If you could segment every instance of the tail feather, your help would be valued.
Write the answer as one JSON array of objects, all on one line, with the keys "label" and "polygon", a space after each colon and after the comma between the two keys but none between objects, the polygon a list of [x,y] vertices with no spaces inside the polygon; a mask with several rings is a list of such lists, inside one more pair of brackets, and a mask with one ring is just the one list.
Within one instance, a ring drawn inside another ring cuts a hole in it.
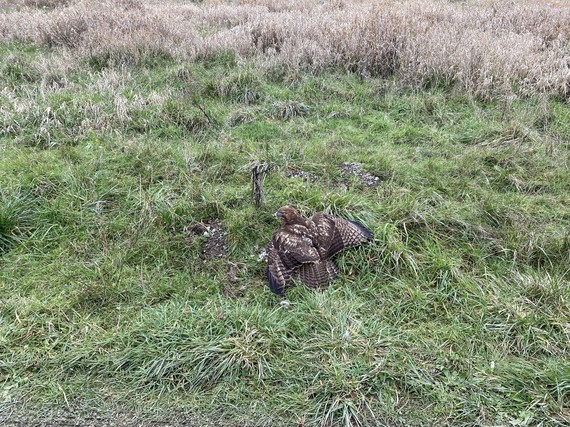
[{"label": "tail feather", "polygon": [[374,237],[372,231],[365,227],[361,224],[357,222],[349,220],[346,220],[356,226],[361,232],[367,240],[372,240]]},{"label": "tail feather", "polygon": [[338,272],[338,268],[332,259],[328,259],[302,265],[299,271],[299,275],[301,282],[311,288],[320,288],[326,286],[329,282],[331,280],[337,276]]}]

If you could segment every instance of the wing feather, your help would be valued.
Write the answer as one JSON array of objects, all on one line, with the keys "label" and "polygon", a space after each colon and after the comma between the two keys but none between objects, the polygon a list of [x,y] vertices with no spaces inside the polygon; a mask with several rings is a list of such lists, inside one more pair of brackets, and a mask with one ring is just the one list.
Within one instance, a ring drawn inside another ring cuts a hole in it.
[{"label": "wing feather", "polygon": [[295,275],[307,286],[311,288],[321,288],[330,282],[338,273],[338,269],[331,257],[346,247],[357,246],[373,238],[372,232],[359,223],[322,213],[318,213],[313,217],[312,222],[300,222],[288,224],[274,234],[267,248],[268,262],[266,272],[271,290],[280,296]]},{"label": "wing feather", "polygon": [[357,246],[372,239],[373,235],[371,231],[359,223],[321,213],[316,215],[313,219],[319,230],[319,241],[327,257],[331,257],[343,249],[347,247]]},{"label": "wing feather", "polygon": [[298,263],[314,262],[320,258],[317,248],[313,244],[312,239],[307,235],[294,234],[285,230],[277,232],[273,239],[276,250],[290,258]]}]

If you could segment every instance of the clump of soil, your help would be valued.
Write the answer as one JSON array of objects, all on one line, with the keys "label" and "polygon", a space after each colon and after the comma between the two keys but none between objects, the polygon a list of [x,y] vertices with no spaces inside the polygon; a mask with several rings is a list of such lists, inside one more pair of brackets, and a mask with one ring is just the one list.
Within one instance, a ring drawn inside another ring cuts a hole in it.
[{"label": "clump of soil", "polygon": [[291,170],[286,173],[286,177],[289,178],[300,178],[304,181],[309,182],[315,182],[318,178],[316,175],[310,172],[305,171],[301,170]]},{"label": "clump of soil", "polygon": [[227,231],[219,219],[215,219],[205,224],[201,223],[197,223],[189,227],[189,240],[192,242],[201,236],[205,237],[200,249],[200,257],[204,260],[209,260],[220,259],[226,257],[228,253],[227,235]]},{"label": "clump of soil", "polygon": [[354,162],[345,162],[340,165],[340,169],[346,174],[356,176],[361,182],[361,183],[367,187],[374,187],[379,184],[380,178],[362,169],[362,164]]}]

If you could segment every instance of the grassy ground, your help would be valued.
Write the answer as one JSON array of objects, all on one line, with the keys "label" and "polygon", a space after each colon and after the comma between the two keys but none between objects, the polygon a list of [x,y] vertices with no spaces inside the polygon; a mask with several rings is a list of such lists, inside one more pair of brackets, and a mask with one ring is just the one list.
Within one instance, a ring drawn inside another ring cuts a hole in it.
[{"label": "grassy ground", "polygon": [[[364,79],[331,70],[318,76],[274,68],[261,73],[227,55],[188,64],[158,57],[134,67],[109,68],[87,59],[64,75],[39,73],[34,61],[57,53],[36,46],[11,43],[0,46],[1,125],[0,134],[0,394],[4,410],[45,411],[63,407],[163,414],[191,410],[233,422],[261,425],[567,425],[570,421],[570,290],[569,281],[570,209],[570,105],[555,99],[519,99],[504,97],[483,103],[447,87],[432,86],[420,91],[407,90],[392,80]],[[340,255],[341,276],[324,292],[311,292],[298,287],[288,293],[288,309],[267,289],[259,256],[278,224],[271,214],[283,204],[292,204],[308,215],[321,210],[360,221],[376,233],[375,243]],[[259,160],[273,166],[265,181],[266,202],[257,210],[250,201],[250,165]],[[195,224],[214,224],[223,227],[221,257],[204,254],[208,239]],[[375,187],[339,168],[344,162],[360,162],[364,171],[379,178]]]}]

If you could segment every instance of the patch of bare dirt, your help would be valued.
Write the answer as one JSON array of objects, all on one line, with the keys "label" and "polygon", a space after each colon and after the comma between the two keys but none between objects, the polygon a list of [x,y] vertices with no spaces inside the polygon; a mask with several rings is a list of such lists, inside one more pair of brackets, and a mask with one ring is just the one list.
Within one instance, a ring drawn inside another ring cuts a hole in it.
[{"label": "patch of bare dirt", "polygon": [[102,416],[84,416],[62,415],[38,417],[32,416],[25,416],[19,414],[10,416],[3,419],[0,416],[0,424],[5,427],[115,427],[212,427],[217,426],[222,427],[234,427],[235,424],[211,421],[197,416],[195,417],[182,415],[178,417],[174,416],[168,419],[164,420],[151,419],[130,414],[117,414]]},{"label": "patch of bare dirt", "polygon": [[201,412],[197,409],[182,408],[169,410],[165,412],[126,411],[119,408],[107,408],[78,406],[72,405],[65,408],[57,407],[42,410],[38,408],[25,407],[15,402],[5,403],[0,401],[0,426],[5,427],[249,427],[270,426],[279,427],[284,426],[283,422],[277,419],[271,424],[260,422],[258,418],[245,419],[239,423],[236,418],[230,420],[224,412],[217,411]]},{"label": "patch of bare dirt", "polygon": [[66,418],[59,418],[40,420],[24,419],[7,421],[7,423],[2,425],[6,427],[95,427],[164,427],[187,426],[196,426],[201,424],[192,423],[188,423],[183,420],[175,421],[136,420],[116,417],[112,419],[100,418],[86,418],[82,419]]},{"label": "patch of bare dirt", "polygon": [[188,228],[188,239],[192,242],[199,238],[203,237],[204,239],[200,248],[200,256],[205,261],[219,259],[226,257],[228,253],[227,234],[227,230],[218,218],[206,223],[197,223]]},{"label": "patch of bare dirt", "polygon": [[377,186],[380,180],[380,177],[374,175],[364,170],[361,163],[351,162],[345,162],[340,165],[340,169],[346,174],[356,176],[363,185],[370,188]]}]

